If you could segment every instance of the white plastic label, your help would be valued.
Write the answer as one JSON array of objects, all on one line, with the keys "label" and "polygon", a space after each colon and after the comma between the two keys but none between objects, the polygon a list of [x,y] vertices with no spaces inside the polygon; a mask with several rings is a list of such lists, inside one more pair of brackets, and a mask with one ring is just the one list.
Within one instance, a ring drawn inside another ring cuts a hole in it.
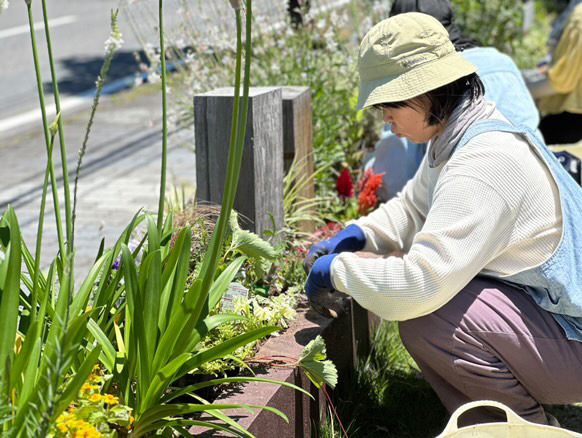
[{"label": "white plastic label", "polygon": [[248,299],[248,289],[239,283],[234,282],[230,283],[227,290],[223,296],[221,302],[221,308],[222,312],[233,312],[235,308],[235,301],[237,297]]}]

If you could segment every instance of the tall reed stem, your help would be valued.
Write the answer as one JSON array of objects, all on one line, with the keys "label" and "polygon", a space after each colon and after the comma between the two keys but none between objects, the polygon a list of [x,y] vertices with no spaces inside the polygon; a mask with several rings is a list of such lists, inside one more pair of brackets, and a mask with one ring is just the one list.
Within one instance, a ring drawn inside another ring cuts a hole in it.
[{"label": "tall reed stem", "polygon": [[[73,252],[72,223],[71,198],[68,173],[67,158],[62,117],[58,117],[58,130],[60,146],[61,159],[65,204],[66,227],[67,247],[69,252]],[[57,115],[61,113],[60,99],[57,79],[54,64],[54,60],[52,52],[52,46],[46,4],[46,0],[42,0],[42,6],[45,29],[45,34],[47,43],[48,55],[50,66],[56,112]]]},{"label": "tall reed stem", "polygon": [[[43,123],[43,129],[47,151],[48,154],[50,147],[49,130],[45,105],[44,94],[37,49],[31,0],[26,0],[32,47],[35,69],[40,106]],[[55,217],[58,239],[60,253],[62,260],[66,254],[62,229],[62,224],[60,212],[60,206],[54,168],[52,161],[52,157],[49,157],[49,162],[51,184]]]},{"label": "tall reed stem", "polygon": [[[247,124],[249,95],[250,82],[252,7],[252,0],[246,0],[245,62],[245,72],[243,88],[243,103],[242,113],[238,114],[238,104],[240,97],[240,59],[242,50],[241,35],[241,24],[240,9],[235,8],[237,24],[237,54],[233,111],[233,121],[226,180],[221,211],[207,254],[204,259],[200,272],[204,273],[201,283],[201,291],[208,291],[213,281],[213,277],[219,261],[219,255],[236,194],[240,172]],[[208,300],[206,300],[203,305],[208,306]]]},{"label": "tall reed stem", "polygon": [[[74,183],[73,197],[71,245],[74,246],[75,229],[77,205],[77,201],[78,187],[82,163],[87,148],[91,130],[97,109],[99,105],[101,93],[111,65],[114,56],[116,51],[116,46],[113,45],[106,49],[105,57],[96,81],[96,89],[88,122],[86,128],[85,133],[81,147],[79,151],[75,174]],[[117,18],[119,10],[111,10],[111,38],[121,38],[121,34],[118,29]]]},{"label": "tall reed stem", "polygon": [[31,320],[34,321],[36,317],[36,307],[38,299],[38,284],[40,272],[41,247],[44,219],[48,182],[50,172],[50,168],[52,164],[52,153],[54,145],[54,141],[56,134],[56,128],[59,123],[60,125],[60,113],[58,113],[55,122],[51,125],[50,132],[51,136],[49,148],[48,157],[45,173],[39,216],[36,244],[35,261],[35,265],[33,279],[33,285],[31,295]]},{"label": "tall reed stem", "polygon": [[162,105],[163,116],[162,121],[162,154],[161,169],[160,190],[157,223],[158,230],[161,232],[163,227],[164,207],[165,200],[166,180],[167,154],[167,106],[166,83],[166,68],[165,51],[164,38],[163,15],[163,0],[159,0],[159,26],[160,47],[161,69]]}]

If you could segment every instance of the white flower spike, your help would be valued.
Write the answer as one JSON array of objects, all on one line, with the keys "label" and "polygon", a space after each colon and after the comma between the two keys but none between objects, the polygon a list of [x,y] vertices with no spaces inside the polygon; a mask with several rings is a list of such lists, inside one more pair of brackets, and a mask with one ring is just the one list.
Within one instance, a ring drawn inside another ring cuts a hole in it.
[{"label": "white flower spike", "polygon": [[117,50],[122,46],[124,42],[122,38],[122,35],[120,31],[118,26],[117,19],[118,10],[112,11],[111,16],[111,32],[109,38],[105,42],[105,52],[108,53],[113,52]]}]

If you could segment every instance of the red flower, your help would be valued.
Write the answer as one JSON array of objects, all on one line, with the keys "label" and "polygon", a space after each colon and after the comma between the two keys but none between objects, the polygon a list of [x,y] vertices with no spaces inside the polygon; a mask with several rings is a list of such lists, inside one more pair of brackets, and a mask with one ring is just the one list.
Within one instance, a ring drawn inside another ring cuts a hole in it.
[{"label": "red flower", "polygon": [[353,181],[348,169],[345,167],[337,180],[336,185],[336,190],[339,196],[344,197],[349,197],[353,196],[354,191],[354,187]]},{"label": "red flower", "polygon": [[359,208],[359,213],[363,215],[376,206],[378,201],[377,194],[378,189],[381,187],[384,173],[374,174],[372,169],[368,169],[364,174],[360,183],[360,192],[358,200]]}]

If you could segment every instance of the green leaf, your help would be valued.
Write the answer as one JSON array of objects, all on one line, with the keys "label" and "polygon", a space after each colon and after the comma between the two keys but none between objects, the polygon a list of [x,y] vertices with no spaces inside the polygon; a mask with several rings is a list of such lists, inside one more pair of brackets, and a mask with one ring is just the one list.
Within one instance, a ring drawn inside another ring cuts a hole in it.
[{"label": "green leaf", "polygon": [[148,269],[144,269],[140,266],[140,275],[143,279],[147,274],[143,298],[144,323],[146,332],[142,334],[146,337],[148,345],[148,363],[153,364],[154,352],[157,344],[158,330],[158,324],[160,308],[161,280],[161,251],[160,251],[158,230],[156,225],[152,218],[148,215],[147,219],[148,233],[148,257],[151,257],[151,262]]},{"label": "green leaf", "polygon": [[[210,410],[206,413],[222,421],[236,430],[230,432],[236,436],[249,436],[249,433],[240,425],[234,420],[219,410]],[[212,403],[210,403],[201,397],[195,394],[190,394],[190,396],[202,403],[202,404],[209,405]]]},{"label": "green leaf", "polygon": [[196,354],[189,360],[184,365],[174,378],[178,378],[194,369],[198,368],[203,364],[230,354],[237,349],[254,341],[262,338],[281,329],[278,327],[272,326],[260,327],[262,328],[255,329],[234,337],[203,351]]},{"label": "green leaf", "polygon": [[159,328],[163,332],[166,328],[174,308],[178,306],[185,290],[187,281],[190,262],[191,231],[189,226],[181,230],[171,251],[168,257],[164,262],[162,277],[162,284],[163,290],[160,302]]},{"label": "green leaf", "polygon": [[37,338],[34,343],[34,347],[23,374],[23,382],[18,401],[18,410],[19,412],[23,410],[24,402],[29,399],[36,385],[39,361],[41,353],[42,342],[42,338]]},{"label": "green leaf", "polygon": [[18,355],[16,355],[10,374],[10,389],[15,388],[19,389],[22,382],[22,375],[29,361],[32,356],[32,352],[39,337],[39,328],[40,322],[37,320],[32,322],[31,326],[29,327],[28,334],[25,338],[21,349]]},{"label": "green leaf", "polygon": [[304,371],[307,376],[314,384],[319,389],[324,383],[333,388],[337,385],[338,375],[336,367],[330,360],[325,360],[327,359],[325,342],[319,334],[314,340],[310,341],[304,349],[298,362],[298,364]]},{"label": "green leaf", "polygon": [[87,275],[81,287],[73,299],[71,306],[70,313],[72,316],[76,316],[85,310],[89,300],[89,297],[99,273],[102,269],[105,261],[110,260],[111,250],[107,250],[103,256],[96,261]]},{"label": "green leaf", "polygon": [[249,256],[255,258],[263,258],[272,259],[276,258],[277,253],[271,244],[267,242],[257,235],[249,231],[240,229],[237,219],[237,214],[234,210],[230,215],[229,225],[233,234],[231,247],[236,249]]},{"label": "green leaf", "polygon": [[126,310],[126,320],[128,311],[132,322],[136,326],[132,326],[129,334],[130,340],[126,345],[129,349],[128,354],[128,358],[131,362],[132,353],[138,353],[137,359],[139,364],[138,371],[139,369],[138,385],[140,385],[140,393],[146,393],[145,388],[149,385],[150,379],[150,364],[148,350],[148,342],[144,335],[146,332],[144,318],[143,302],[142,302],[137,274],[137,270],[133,256],[126,245],[122,243],[122,268],[124,273],[128,302],[128,306]]},{"label": "green leaf", "polygon": [[[116,243],[112,253],[112,261],[117,257],[121,249],[122,243],[128,244],[133,231],[145,218],[145,214],[141,213],[141,208],[132,218],[128,225],[121,234]],[[95,295],[95,305],[98,307],[105,305],[107,301],[111,296],[115,289],[116,284],[111,285],[109,281],[101,281]],[[109,263],[106,267],[105,271],[102,277],[105,280],[109,279],[112,269],[112,263]],[[115,278],[118,281],[121,277],[121,270],[116,273]]]},{"label": "green leaf", "polygon": [[[227,432],[234,436],[244,438],[244,437],[251,438],[255,438],[255,436],[248,432],[240,432],[235,429],[215,423],[207,421],[189,420],[160,420],[140,429],[140,436],[152,431],[160,430],[166,427],[170,427],[176,430],[181,430],[180,426],[198,426],[221,431]],[[190,437],[191,435],[187,430],[183,436]]]},{"label": "green leaf", "polygon": [[251,257],[258,258],[276,259],[277,253],[271,244],[262,239],[258,235],[246,230],[242,230],[236,233],[236,249]]},{"label": "green leaf", "polygon": [[[147,398],[146,403],[153,403],[156,397],[160,397],[163,390],[169,386],[174,379],[175,372],[181,367],[184,362],[194,356],[190,353],[205,335],[210,331],[219,325],[237,320],[248,319],[242,315],[228,314],[220,314],[208,317],[197,326],[196,329],[188,333],[190,337],[183,340],[188,344],[180,344],[184,353],[180,354],[160,370],[152,369],[153,380],[148,389]],[[168,365],[177,363],[180,362],[180,366],[174,369]]]},{"label": "green leaf", "polygon": [[106,360],[102,361],[105,367],[111,372],[113,372],[114,363],[115,363],[116,352],[111,342],[103,332],[97,323],[93,319],[89,319],[87,324],[87,328],[99,343],[103,350]]},{"label": "green leaf", "polygon": [[[22,254],[30,279],[34,278],[35,268],[35,262],[24,240],[22,240]],[[39,289],[44,289],[46,282],[45,278],[42,272],[38,272],[38,283]],[[32,292],[32,286],[28,289]],[[24,271],[22,275],[24,278]],[[29,283],[32,285],[32,282]]]},{"label": "green leaf", "polygon": [[247,258],[246,256],[241,256],[231,262],[214,283],[209,292],[209,309],[212,310],[217,306],[228,287],[228,286],[236,275]]},{"label": "green leaf", "polygon": [[245,316],[229,313],[225,314],[219,314],[210,316],[200,322],[196,328],[191,332],[191,336],[187,340],[187,347],[183,350],[186,352],[192,352],[200,341],[213,329],[225,323],[236,321],[245,321],[249,319]]},{"label": "green leaf", "polygon": [[59,398],[53,417],[54,420],[66,409],[73,399],[77,397],[79,391],[88,378],[91,373],[93,368],[97,361],[101,350],[100,346],[98,346],[92,350],[83,362],[80,368],[76,372],[74,376]]},{"label": "green leaf", "polygon": [[313,399],[314,398],[309,392],[298,386],[287,382],[270,379],[254,377],[225,377],[227,378],[215,379],[206,381],[188,386],[168,394],[162,398],[162,402],[166,403],[180,396],[206,387],[231,383],[238,383],[261,382],[273,384],[276,384],[294,389],[304,393]]},{"label": "green leaf", "polygon": [[171,417],[198,412],[203,412],[213,410],[238,409],[263,409],[274,413],[281,417],[288,423],[288,419],[286,415],[277,409],[267,406],[263,406],[236,404],[214,404],[210,405],[198,404],[174,404],[172,405],[163,405],[152,408],[145,412],[141,417],[136,420],[134,433],[139,436],[145,432],[145,428],[155,422]]},{"label": "green leaf", "polygon": [[103,254],[105,247],[105,238],[103,237],[100,243],[97,254],[95,258],[95,262],[100,259]]},{"label": "green leaf", "polygon": [[4,216],[10,226],[10,242],[5,259],[1,262],[6,268],[6,274],[4,284],[0,284],[2,295],[0,303],[0,364],[3,369],[9,357],[13,355],[19,313],[18,308],[20,292],[21,263],[22,259],[21,250],[21,236],[16,216],[12,208],[9,206]]},{"label": "green leaf", "polygon": [[9,244],[10,240],[10,234],[9,227],[7,226],[0,226],[0,243],[5,247]]}]

